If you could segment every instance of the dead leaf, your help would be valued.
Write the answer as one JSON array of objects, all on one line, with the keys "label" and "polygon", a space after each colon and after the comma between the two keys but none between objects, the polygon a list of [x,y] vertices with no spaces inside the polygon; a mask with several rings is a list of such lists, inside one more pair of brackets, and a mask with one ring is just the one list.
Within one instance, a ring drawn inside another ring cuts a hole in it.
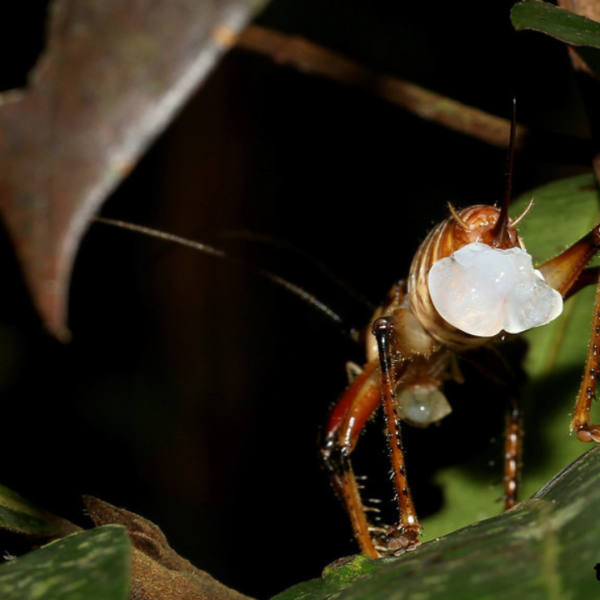
[{"label": "dead leaf", "polygon": [[188,561],[177,554],[169,545],[162,531],[153,523],[131,512],[117,508],[101,500],[88,496],[83,499],[95,525],[120,524],[127,528],[134,548],[131,587],[132,585],[131,600],[249,600],[248,597],[228,588],[214,579],[207,573],[196,568]]},{"label": "dead leaf", "polygon": [[131,170],[141,154],[163,129],[233,41],[262,0],[138,0],[130,3],[117,0],[54,0],[49,11],[46,50],[31,74],[27,88],[0,95],[0,208],[35,303],[47,328],[56,336],[66,338],[67,293],[73,261],[82,235],[104,199]]}]

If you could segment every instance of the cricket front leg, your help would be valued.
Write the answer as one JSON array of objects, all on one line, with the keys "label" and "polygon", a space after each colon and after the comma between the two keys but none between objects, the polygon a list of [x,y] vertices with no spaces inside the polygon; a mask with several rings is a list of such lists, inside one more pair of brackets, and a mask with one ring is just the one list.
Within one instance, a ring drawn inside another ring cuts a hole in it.
[{"label": "cricket front leg", "polygon": [[391,553],[397,554],[415,548],[419,545],[422,528],[418,520],[407,479],[397,402],[396,401],[396,385],[406,368],[407,362],[403,361],[395,366],[391,352],[391,340],[394,324],[393,319],[386,317],[382,317],[373,322],[372,331],[377,340],[380,364],[381,380],[381,392],[386,428],[386,433],[391,463],[391,474],[395,489],[395,498],[398,502],[399,522],[395,527],[388,530],[387,546]]}]

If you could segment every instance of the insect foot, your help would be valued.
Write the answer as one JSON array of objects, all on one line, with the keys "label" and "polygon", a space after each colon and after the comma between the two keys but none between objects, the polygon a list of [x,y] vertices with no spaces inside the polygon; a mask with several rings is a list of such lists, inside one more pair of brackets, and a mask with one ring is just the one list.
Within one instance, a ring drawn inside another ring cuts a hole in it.
[{"label": "insect foot", "polygon": [[590,442],[594,441],[600,444],[600,427],[596,425],[588,425],[586,426],[581,426],[577,431],[577,437],[579,441],[584,442]]},{"label": "insect foot", "polygon": [[406,552],[413,551],[420,545],[420,539],[421,528],[406,528],[390,527],[387,532],[386,547],[387,555],[392,556],[398,556]]}]

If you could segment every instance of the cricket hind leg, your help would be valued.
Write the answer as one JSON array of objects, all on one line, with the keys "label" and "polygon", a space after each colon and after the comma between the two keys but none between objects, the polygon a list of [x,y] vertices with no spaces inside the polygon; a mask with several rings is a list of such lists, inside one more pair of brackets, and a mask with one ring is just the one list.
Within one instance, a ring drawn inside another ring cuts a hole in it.
[{"label": "cricket hind leg", "polygon": [[364,426],[381,402],[381,396],[379,384],[378,361],[372,361],[366,365],[362,372],[352,382],[332,410],[327,425],[324,442],[321,449],[321,454],[336,493],[345,506],[350,518],[355,537],[362,552],[373,558],[377,558],[385,554],[385,542],[383,538],[384,531],[378,525],[367,518],[368,508],[363,502],[360,491],[361,487],[354,472],[350,456],[356,446],[360,434]]},{"label": "cricket hind leg", "polygon": [[595,392],[597,379],[600,348],[600,279],[598,279],[594,304],[594,312],[585,368],[570,426],[571,431],[575,431],[579,441],[588,442],[594,441],[600,443],[600,425],[590,423],[590,414],[592,403],[595,398]]},{"label": "cricket hind leg", "polygon": [[586,268],[588,264],[600,250],[600,224],[592,229],[589,233],[558,256],[539,267],[547,282],[567,298],[586,286],[594,283],[594,274],[597,288],[594,304],[594,312],[584,374],[577,398],[570,426],[570,431],[575,431],[579,440],[585,442],[594,441],[600,443],[600,425],[589,422],[592,403],[595,397],[595,392],[600,354],[600,280],[597,268]]},{"label": "cricket hind leg", "polygon": [[[463,357],[479,370],[484,377],[503,393],[506,403],[506,414],[504,434],[503,461],[504,466],[503,489],[504,512],[517,504],[521,477],[523,440],[523,434],[521,413],[520,390],[526,378],[525,372],[520,366],[528,346],[519,338],[515,338],[506,344],[504,350],[494,346],[480,347],[471,355],[467,354]],[[510,352],[510,360],[506,353]]]},{"label": "cricket hind leg", "polygon": [[[381,317],[374,322],[372,329],[377,345],[377,356],[366,365],[362,373],[352,382],[331,412],[321,453],[337,494],[345,504],[350,517],[356,538],[363,552],[372,557],[395,554],[416,548],[419,544],[422,529],[417,516],[407,480],[400,421],[409,417],[400,410],[396,396],[398,388],[402,404],[403,393],[410,384],[397,385],[406,377],[414,384],[418,382],[432,385],[435,392],[446,377],[449,355],[445,353],[439,353],[430,359],[424,359],[424,363],[414,356],[408,359],[398,351],[396,338],[393,334],[395,321],[394,317]],[[399,514],[396,524],[392,527],[385,528],[367,517],[368,507],[363,502],[350,457],[355,448],[364,426],[378,406],[382,404],[391,466],[390,476],[395,489],[395,499]],[[429,398],[421,406],[429,409],[428,417],[432,419],[443,408],[439,405],[448,402],[433,393],[433,398]],[[418,426],[425,426],[430,423],[423,422]],[[412,369],[409,378],[409,365]]]},{"label": "cricket hind leg", "polygon": [[[389,366],[390,356],[387,337],[383,344],[383,360],[376,359],[367,364],[361,374],[352,382],[331,412],[321,453],[336,492],[345,505],[351,521],[355,536],[362,552],[373,558],[377,558],[411,549],[418,545],[421,529],[415,513],[406,479],[399,427],[399,420],[396,413],[394,388],[396,377],[401,376],[407,366],[405,362],[392,371]],[[353,470],[351,457],[365,424],[383,401],[384,415],[388,431],[388,439],[392,461],[392,470],[401,517],[398,525],[389,528],[375,522],[366,515],[371,511],[361,498],[361,487]],[[383,363],[386,374],[380,373]],[[393,403],[390,412],[390,399]]]},{"label": "cricket hind leg", "polygon": [[506,422],[504,449],[504,511],[508,510],[517,504],[520,481],[522,446],[523,431],[522,431],[520,409],[518,398],[516,395],[511,395],[508,400],[508,406]]}]

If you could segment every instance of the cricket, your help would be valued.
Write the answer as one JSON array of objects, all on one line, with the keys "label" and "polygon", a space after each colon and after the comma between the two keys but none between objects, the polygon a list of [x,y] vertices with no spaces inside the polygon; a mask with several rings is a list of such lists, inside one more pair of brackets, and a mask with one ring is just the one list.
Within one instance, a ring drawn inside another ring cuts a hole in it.
[{"label": "cricket", "polygon": [[[482,204],[459,209],[448,204],[449,217],[431,230],[416,252],[408,275],[396,282],[363,333],[366,361],[334,405],[326,424],[321,453],[334,489],[346,508],[356,540],[362,552],[373,558],[399,554],[419,547],[422,528],[411,496],[410,475],[406,470],[401,429],[406,426],[422,428],[441,422],[452,410],[443,390],[445,381],[462,379],[456,356],[466,356],[501,385],[506,399],[503,493],[505,511],[517,504],[522,443],[522,433],[518,383],[509,365],[501,360],[486,366],[489,354],[478,352],[481,348],[495,348],[518,334],[551,322],[561,314],[564,301],[588,285],[598,284],[598,268],[587,267],[600,248],[600,224],[557,256],[535,267],[516,228],[532,210],[544,210],[532,201],[518,217],[510,219],[509,211],[514,153],[515,112],[513,108],[506,190],[500,206]],[[379,408],[383,411],[394,496],[398,511],[398,521],[390,527],[369,519],[373,511],[364,502],[351,459],[364,427]],[[600,293],[597,293],[587,360],[570,427],[581,442],[600,442],[600,427],[589,421],[597,374],[600,330]],[[215,257],[244,263],[214,247],[171,234],[122,221],[99,217],[97,221],[182,245]],[[257,273],[284,288],[335,321],[335,313],[302,288],[272,273],[256,269]]]},{"label": "cricket", "polygon": [[[438,423],[453,410],[443,392],[444,381],[463,381],[455,357],[472,353],[471,361],[480,361],[481,371],[491,373],[484,361],[489,355],[473,352],[480,348],[497,346],[518,334],[553,321],[562,313],[564,301],[587,285],[597,285],[590,342],[584,372],[569,428],[581,442],[600,442],[600,427],[589,422],[598,369],[600,334],[600,288],[597,268],[587,267],[600,248],[600,224],[566,250],[535,268],[517,229],[534,205],[533,199],[514,221],[509,215],[515,149],[516,99],[513,103],[505,193],[500,206],[476,205],[458,210],[448,204],[449,217],[432,229],[415,253],[408,275],[393,286],[384,304],[377,309],[364,336],[367,361],[336,404],[329,417],[322,454],[330,472],[335,491],[345,504],[360,551],[374,558],[401,553],[419,546],[422,529],[412,498],[405,464],[402,425],[424,428]],[[398,509],[398,522],[389,528],[369,519],[370,507],[366,507],[350,461],[364,426],[378,408],[382,406],[394,494]],[[506,425],[504,437],[504,511],[517,504],[522,446],[522,435],[518,384],[509,364],[501,360],[494,362],[494,382],[501,382],[506,400]]]}]

